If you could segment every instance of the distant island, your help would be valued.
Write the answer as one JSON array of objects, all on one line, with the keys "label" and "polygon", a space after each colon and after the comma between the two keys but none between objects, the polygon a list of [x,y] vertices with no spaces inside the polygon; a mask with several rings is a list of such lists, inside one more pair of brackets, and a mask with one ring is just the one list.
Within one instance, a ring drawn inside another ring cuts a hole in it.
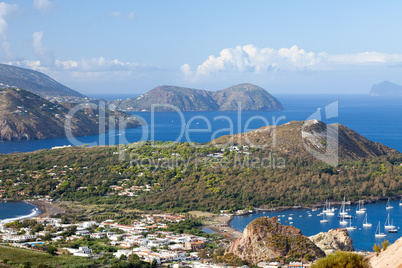
[{"label": "distant island", "polygon": [[389,81],[384,81],[378,84],[374,84],[371,89],[369,94],[373,96],[402,96],[402,86],[391,82]]},{"label": "distant island", "polygon": [[[127,111],[151,111],[151,107],[155,104],[172,105],[178,108],[182,111],[233,111],[239,109],[238,105],[241,101],[241,109],[247,111],[278,111],[283,110],[282,104],[273,96],[261,87],[248,83],[244,83],[214,92],[210,91],[174,86],[159,86],[144,94],[136,98],[131,98],[124,100],[120,100],[109,102],[119,109]],[[155,107],[155,111],[172,111],[172,109],[164,106]]]}]

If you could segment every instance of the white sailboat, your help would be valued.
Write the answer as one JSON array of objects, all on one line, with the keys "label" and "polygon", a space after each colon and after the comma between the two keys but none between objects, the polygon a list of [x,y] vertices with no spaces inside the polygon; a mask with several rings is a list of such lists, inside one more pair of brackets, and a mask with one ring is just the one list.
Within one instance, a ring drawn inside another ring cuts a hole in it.
[{"label": "white sailboat", "polygon": [[334,210],[335,212],[334,208],[331,208],[330,203],[331,202],[327,202],[327,206],[325,211],[322,212],[326,213],[327,216],[333,216],[335,215]]},{"label": "white sailboat", "polygon": [[344,198],[342,202],[341,208],[339,214],[341,216],[349,214],[345,211],[345,195]]},{"label": "white sailboat", "polygon": [[361,202],[359,199],[358,205],[356,209],[356,213],[359,214],[363,214],[365,213],[365,209],[364,208],[362,204],[361,206]]},{"label": "white sailboat", "polygon": [[329,219],[326,219],[325,216],[327,214],[323,213],[323,219],[319,221],[321,222],[319,223],[328,223],[329,221]]},{"label": "white sailboat", "polygon": [[351,219],[349,219],[349,226],[348,226],[345,228],[349,231],[358,229],[357,228],[356,226],[352,226],[351,223]]},{"label": "white sailboat", "polygon": [[372,227],[372,223],[368,223],[368,221],[367,217],[368,217],[366,213],[363,223],[363,227]]},{"label": "white sailboat", "polygon": [[393,209],[393,206],[390,205],[390,199],[389,197],[387,203],[386,208],[387,210],[392,209]]},{"label": "white sailboat", "polygon": [[402,206],[402,196],[399,202],[399,206]]},{"label": "white sailboat", "polygon": [[390,221],[390,216],[389,213],[385,222],[384,228],[387,229],[395,229],[395,226],[393,224],[393,220]]},{"label": "white sailboat", "polygon": [[343,214],[342,217],[340,221],[338,222],[342,225],[343,225],[347,224],[347,220],[346,222],[345,218]]},{"label": "white sailboat", "polygon": [[379,221],[376,231],[375,236],[376,238],[385,237],[386,237],[386,234],[382,233],[381,234],[380,225],[380,221]]}]

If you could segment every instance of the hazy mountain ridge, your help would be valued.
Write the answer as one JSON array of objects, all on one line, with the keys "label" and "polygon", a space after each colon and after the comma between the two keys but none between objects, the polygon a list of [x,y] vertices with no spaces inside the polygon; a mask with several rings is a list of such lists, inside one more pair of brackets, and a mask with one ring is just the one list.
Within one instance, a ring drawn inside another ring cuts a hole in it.
[{"label": "hazy mountain ridge", "polygon": [[159,107],[155,107],[155,111],[173,111],[165,105],[172,105],[178,108],[182,111],[230,111],[238,109],[238,103],[241,102],[241,110],[260,110],[262,111],[283,110],[282,104],[276,98],[260,87],[250,84],[241,84],[214,92],[204,90],[173,86],[159,86],[144,94],[136,98],[110,102],[120,109],[132,111],[150,111],[153,104],[163,104]]},{"label": "hazy mountain ridge", "polygon": [[4,64],[0,64],[0,81],[3,87],[15,87],[25,89],[42,97],[47,98],[57,97],[72,98],[84,98],[85,96],[80,93],[61,84],[56,81],[48,76],[40,72],[32,70],[14,66]]},{"label": "hazy mountain ridge", "polygon": [[378,84],[374,84],[371,89],[369,93],[370,95],[377,96],[402,96],[402,86],[391,82],[389,81],[384,81]]},{"label": "hazy mountain ridge", "polygon": [[[26,140],[53,138],[66,136],[65,129],[65,123],[67,114],[74,105],[73,103],[68,103],[63,105],[51,102],[37,95],[25,90],[13,88],[0,89],[0,140]],[[74,136],[78,136],[99,134],[99,109],[86,107],[76,112],[71,120],[71,131]],[[121,112],[116,112],[105,110],[106,125],[105,128],[109,129],[109,120],[110,116],[130,116]],[[139,125],[138,121],[133,121],[126,127],[134,127]]]}]

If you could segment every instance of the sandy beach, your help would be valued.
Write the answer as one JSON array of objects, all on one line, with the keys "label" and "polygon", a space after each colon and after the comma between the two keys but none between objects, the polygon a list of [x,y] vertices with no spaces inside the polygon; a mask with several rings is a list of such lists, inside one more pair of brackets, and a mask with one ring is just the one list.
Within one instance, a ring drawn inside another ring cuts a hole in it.
[{"label": "sandy beach", "polygon": [[207,223],[202,226],[203,228],[207,228],[213,231],[218,234],[221,234],[225,236],[230,240],[234,240],[241,237],[243,233],[231,227],[230,223],[233,218],[233,216],[225,215],[213,215],[213,216],[206,218],[206,222]]},{"label": "sandy beach", "polygon": [[40,217],[48,217],[52,215],[60,214],[64,214],[65,213],[65,209],[57,205],[56,204],[41,200],[30,200],[32,201],[28,201],[28,202],[37,206],[41,212],[41,214],[37,216]]}]

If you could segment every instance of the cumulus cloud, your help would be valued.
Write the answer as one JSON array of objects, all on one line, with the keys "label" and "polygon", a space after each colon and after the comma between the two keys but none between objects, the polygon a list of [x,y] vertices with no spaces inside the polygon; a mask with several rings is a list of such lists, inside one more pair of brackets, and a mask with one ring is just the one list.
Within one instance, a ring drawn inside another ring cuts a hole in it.
[{"label": "cumulus cloud", "polygon": [[19,7],[15,4],[9,4],[1,1],[0,6],[0,58],[4,60],[9,60],[13,58],[13,56],[10,50],[10,45],[8,41],[7,31],[8,27],[8,21],[7,23],[8,18],[17,12]]},{"label": "cumulus cloud", "polygon": [[[53,58],[53,65],[45,64],[42,59],[36,60],[12,61],[11,60],[8,64],[22,67],[26,67],[32,69],[48,73],[51,72],[68,72],[81,73],[84,75],[82,76],[89,75],[93,76],[96,72],[100,75],[107,73],[128,73],[138,71],[159,69],[159,67],[151,65],[141,64],[134,62],[124,62],[117,59],[107,59],[103,57],[97,58],[85,58],[78,60],[66,60],[64,61]],[[41,38],[41,33],[35,33],[38,40],[42,39]],[[38,45],[39,49],[41,47]]]},{"label": "cumulus cloud", "polygon": [[295,45],[289,48],[274,49],[272,48],[259,48],[252,45],[247,45],[243,46],[238,46],[234,48],[226,48],[222,50],[218,56],[210,56],[194,70],[187,64],[182,65],[180,69],[187,78],[194,79],[221,72],[234,72],[243,73],[250,72],[258,74],[266,72],[279,71],[320,70],[325,70],[333,68],[340,65],[361,65],[385,63],[395,63],[402,62],[402,55],[398,54],[388,54],[373,52],[367,52],[351,54],[343,54],[333,55],[323,52],[318,53],[308,52],[299,48]]},{"label": "cumulus cloud", "polygon": [[34,0],[33,3],[33,7],[43,13],[46,13],[50,11],[54,8],[54,4],[48,0]]},{"label": "cumulus cloud", "polygon": [[108,13],[109,17],[114,18],[126,19],[131,20],[135,18],[136,17],[134,12],[125,13],[118,11],[113,11],[113,12]]},{"label": "cumulus cloud", "polygon": [[42,67],[43,66],[53,66],[55,62],[55,58],[53,52],[47,46],[43,45],[42,40],[43,36],[43,32],[35,32],[32,37],[32,47],[35,54],[39,60]]}]

